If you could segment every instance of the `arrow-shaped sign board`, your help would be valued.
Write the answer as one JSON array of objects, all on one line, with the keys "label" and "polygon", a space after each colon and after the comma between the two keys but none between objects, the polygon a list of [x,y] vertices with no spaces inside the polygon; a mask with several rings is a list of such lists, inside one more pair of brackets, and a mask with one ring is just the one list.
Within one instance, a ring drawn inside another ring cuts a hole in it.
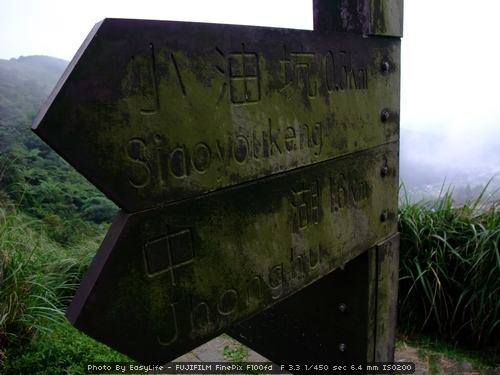
[{"label": "arrow-shaped sign board", "polygon": [[398,144],[399,132],[399,39],[323,32],[222,25],[151,21],[106,19],[95,26],[34,122],[34,131],[121,208],[66,314],[76,328],[141,362],[168,362],[310,284],[397,231]]},{"label": "arrow-shaped sign board", "polygon": [[197,347],[239,322],[245,320],[315,281],[397,231],[398,143],[394,142],[355,154],[248,183],[135,214],[119,213],[88,271],[67,313],[69,319],[76,328],[142,363],[166,363]]},{"label": "arrow-shaped sign board", "polygon": [[33,124],[33,130],[64,158],[121,208],[132,213],[316,163],[397,140],[399,135],[399,79],[400,39],[327,32],[210,24],[114,19],[106,19],[94,27]]}]

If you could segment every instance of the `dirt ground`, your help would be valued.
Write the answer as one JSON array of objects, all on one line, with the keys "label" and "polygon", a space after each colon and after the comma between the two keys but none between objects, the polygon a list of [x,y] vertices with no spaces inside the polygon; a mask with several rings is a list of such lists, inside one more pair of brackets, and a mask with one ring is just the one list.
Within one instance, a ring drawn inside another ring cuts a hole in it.
[{"label": "dirt ground", "polygon": [[472,364],[466,361],[452,358],[445,355],[437,353],[430,353],[429,351],[421,350],[403,344],[403,346],[397,349],[395,355],[395,362],[402,361],[409,361],[415,363],[416,367],[415,375],[422,375],[433,374],[446,375],[500,375],[500,369],[488,370],[474,370]]}]

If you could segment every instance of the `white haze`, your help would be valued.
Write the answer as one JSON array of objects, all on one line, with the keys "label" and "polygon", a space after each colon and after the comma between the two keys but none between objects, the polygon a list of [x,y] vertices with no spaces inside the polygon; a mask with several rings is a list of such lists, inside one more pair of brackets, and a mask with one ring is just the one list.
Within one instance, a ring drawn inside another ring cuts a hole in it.
[{"label": "white haze", "polygon": [[446,178],[449,183],[465,184],[484,183],[500,169],[500,96],[498,92],[500,77],[496,69],[500,56],[497,39],[500,3],[492,0],[481,0],[466,2],[446,0],[405,0],[404,36],[402,46],[401,127],[401,176],[403,180],[440,184]]}]

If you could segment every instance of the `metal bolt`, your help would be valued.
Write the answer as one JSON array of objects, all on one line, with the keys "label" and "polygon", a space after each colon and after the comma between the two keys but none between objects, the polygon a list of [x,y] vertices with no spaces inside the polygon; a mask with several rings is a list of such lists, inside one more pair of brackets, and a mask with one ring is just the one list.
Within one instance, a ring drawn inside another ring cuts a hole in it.
[{"label": "metal bolt", "polygon": [[341,271],[344,271],[346,266],[345,262],[344,264],[343,264],[339,267]]},{"label": "metal bolt", "polygon": [[381,176],[384,177],[388,174],[388,167],[389,166],[385,165],[381,168]]},{"label": "metal bolt", "polygon": [[342,302],[339,306],[339,310],[343,313],[347,310],[347,306],[343,303]]},{"label": "metal bolt", "polygon": [[389,71],[390,65],[388,61],[384,61],[382,64],[382,71],[383,73],[387,73]]},{"label": "metal bolt", "polygon": [[345,352],[347,349],[346,345],[344,343],[340,343],[339,345],[339,349],[341,352]]},{"label": "metal bolt", "polygon": [[384,222],[388,219],[388,215],[387,211],[384,210],[381,215],[380,219],[383,223]]},{"label": "metal bolt", "polygon": [[381,118],[382,122],[387,122],[389,120],[390,114],[388,110],[386,109],[384,109],[381,114]]}]

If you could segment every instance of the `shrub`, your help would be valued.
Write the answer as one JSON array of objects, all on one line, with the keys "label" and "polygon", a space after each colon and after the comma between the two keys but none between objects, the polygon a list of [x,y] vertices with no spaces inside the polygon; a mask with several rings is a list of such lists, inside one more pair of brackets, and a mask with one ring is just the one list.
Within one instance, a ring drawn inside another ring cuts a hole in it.
[{"label": "shrub", "polygon": [[88,240],[76,249],[63,248],[49,239],[43,231],[43,225],[39,220],[31,219],[13,208],[0,207],[0,353],[9,348],[21,348],[29,344],[38,333],[47,332],[65,322],[64,311],[77,288],[86,269],[98,246],[95,242],[102,238]]},{"label": "shrub", "polygon": [[93,222],[97,224],[106,223],[111,223],[115,217],[117,212],[117,206],[108,199],[104,197],[97,196],[88,199],[83,203],[82,210],[82,219]]},{"label": "shrub", "polygon": [[98,342],[73,328],[69,322],[65,321],[50,331],[42,333],[38,339],[34,341],[29,347],[24,349],[22,353],[17,353],[10,349],[6,351],[6,355],[9,360],[4,362],[4,369],[0,364],[1,373],[7,375],[27,374],[50,375],[61,375],[80,374],[84,373],[84,367],[85,363],[96,362],[132,362],[128,357],[111,349],[105,345]]},{"label": "shrub", "polygon": [[471,200],[460,206],[455,205],[452,196],[452,191],[448,190],[436,199],[411,203],[407,200],[401,203],[399,214],[399,229],[401,233],[401,254],[399,300],[399,323],[401,328],[411,331],[419,328],[430,334],[436,334],[441,338],[460,342],[475,348],[499,344],[500,330],[500,213],[497,208],[498,202],[488,202],[484,189],[477,199]]}]

